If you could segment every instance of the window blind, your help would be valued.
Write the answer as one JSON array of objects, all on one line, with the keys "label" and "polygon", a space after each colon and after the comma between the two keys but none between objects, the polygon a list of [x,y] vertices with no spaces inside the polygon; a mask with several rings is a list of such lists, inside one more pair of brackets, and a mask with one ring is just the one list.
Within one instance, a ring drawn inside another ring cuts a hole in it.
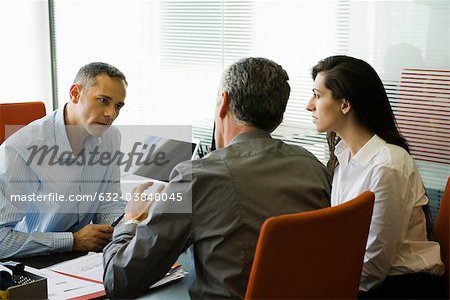
[{"label": "window blind", "polygon": [[433,215],[436,216],[443,193],[442,187],[446,184],[447,178],[450,174],[450,70],[406,68],[401,72],[401,79],[398,85],[390,86],[388,92],[400,131],[409,142],[411,154],[415,160],[428,189],[428,195],[431,199],[431,207]]},{"label": "window blind", "polygon": [[160,3],[161,21],[161,56],[164,63],[170,65],[178,65],[219,64],[223,68],[225,64],[229,64],[237,59],[250,54],[252,39],[252,1],[168,1]]}]

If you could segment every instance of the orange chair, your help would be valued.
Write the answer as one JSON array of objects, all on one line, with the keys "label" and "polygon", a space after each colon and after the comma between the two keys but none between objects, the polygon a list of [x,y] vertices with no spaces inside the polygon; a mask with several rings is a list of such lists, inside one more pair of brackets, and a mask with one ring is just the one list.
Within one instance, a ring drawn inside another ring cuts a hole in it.
[{"label": "orange chair", "polygon": [[450,292],[449,281],[449,271],[450,241],[449,237],[450,233],[450,224],[449,220],[450,208],[449,204],[450,200],[450,178],[449,176],[446,186],[443,198],[442,198],[435,225],[434,230],[434,239],[440,244],[441,252],[441,257],[443,262],[445,266],[444,281],[448,300]]},{"label": "orange chair", "polygon": [[338,206],[300,213],[272,217],[266,220],[262,226],[256,249],[245,297],[247,299],[336,299],[340,298],[353,299],[357,298],[365,250],[374,202],[374,194],[370,192],[365,192],[354,199]]},{"label": "orange chair", "polygon": [[4,103],[0,104],[0,145],[7,137],[14,132],[5,132],[5,125],[23,125],[14,129],[17,130],[27,124],[46,115],[45,106],[43,102],[26,102],[22,103]]}]

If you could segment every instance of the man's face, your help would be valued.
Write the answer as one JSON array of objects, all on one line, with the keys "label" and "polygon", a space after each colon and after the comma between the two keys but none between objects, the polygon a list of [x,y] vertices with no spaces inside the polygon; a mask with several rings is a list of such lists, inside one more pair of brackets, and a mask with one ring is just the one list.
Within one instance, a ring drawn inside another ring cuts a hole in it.
[{"label": "man's face", "polygon": [[124,100],[126,96],[126,86],[122,79],[118,78],[113,78],[106,74],[101,74],[96,77],[96,84],[84,88],[80,88],[76,105],[77,125],[81,125],[90,135],[97,136],[101,136],[117,117],[124,104]]}]

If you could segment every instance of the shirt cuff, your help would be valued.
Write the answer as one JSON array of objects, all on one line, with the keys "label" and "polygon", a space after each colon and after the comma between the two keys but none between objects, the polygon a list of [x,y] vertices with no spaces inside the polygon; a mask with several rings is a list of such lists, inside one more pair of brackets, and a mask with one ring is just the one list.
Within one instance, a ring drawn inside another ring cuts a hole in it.
[{"label": "shirt cuff", "polygon": [[55,232],[54,235],[54,250],[57,252],[71,252],[73,248],[73,244],[74,240],[73,235],[71,232]]}]

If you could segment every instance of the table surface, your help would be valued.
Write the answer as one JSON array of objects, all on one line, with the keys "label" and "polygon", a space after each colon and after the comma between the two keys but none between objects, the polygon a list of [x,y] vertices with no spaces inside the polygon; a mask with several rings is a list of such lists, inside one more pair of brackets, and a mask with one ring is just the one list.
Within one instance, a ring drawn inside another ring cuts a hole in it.
[{"label": "table surface", "polygon": [[[139,298],[137,299],[190,299],[189,294],[189,288],[192,284],[195,278],[195,270],[191,251],[189,249],[180,256],[177,261],[178,263],[182,264],[182,269],[189,273],[185,277],[179,280],[157,288],[151,290]],[[18,258],[2,260],[0,261],[7,261],[11,260],[22,263],[28,266],[33,267],[38,269],[47,267],[52,265],[58,263],[79,257],[87,254],[87,252],[69,252],[71,253],[50,254],[52,255],[41,256],[22,258]]]},{"label": "table surface", "polygon": [[159,288],[153,289],[148,293],[137,299],[150,299],[154,300],[158,299],[171,299],[169,300],[178,299],[190,299],[189,292],[189,288],[192,284],[195,278],[195,269],[192,254],[189,249],[178,257],[178,263],[182,264],[182,268],[188,273],[184,278],[178,281]]},{"label": "table surface", "polygon": [[57,253],[48,255],[36,256],[20,258],[12,258],[0,260],[1,261],[12,261],[19,262],[31,267],[38,269],[45,268],[52,265],[79,257],[87,254],[89,252],[69,252],[67,253]]}]

